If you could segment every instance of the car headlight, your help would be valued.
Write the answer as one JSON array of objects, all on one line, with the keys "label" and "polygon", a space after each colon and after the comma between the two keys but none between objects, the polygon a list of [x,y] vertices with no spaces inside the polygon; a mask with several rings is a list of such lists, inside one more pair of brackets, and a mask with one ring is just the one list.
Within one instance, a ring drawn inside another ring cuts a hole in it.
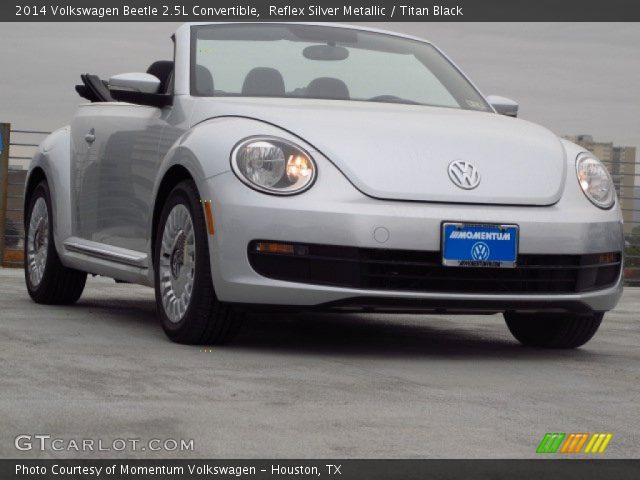
[{"label": "car headlight", "polygon": [[576,170],[579,183],[587,198],[595,205],[600,208],[605,209],[611,208],[615,201],[615,188],[610,175],[606,167],[599,160],[592,156],[587,154],[580,154],[576,160]]},{"label": "car headlight", "polygon": [[242,141],[234,147],[231,156],[231,162],[233,170],[240,180],[251,187],[263,192],[282,195],[290,195],[300,193],[312,185],[316,177],[317,167],[309,154],[300,147],[286,140],[273,137],[252,137]]}]

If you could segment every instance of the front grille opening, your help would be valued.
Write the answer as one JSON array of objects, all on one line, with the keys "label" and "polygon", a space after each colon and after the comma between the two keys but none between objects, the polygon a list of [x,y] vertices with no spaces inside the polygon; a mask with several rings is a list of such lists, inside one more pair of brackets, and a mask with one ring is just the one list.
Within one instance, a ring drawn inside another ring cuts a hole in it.
[{"label": "front grille opening", "polygon": [[249,262],[256,272],[268,278],[293,282],[371,290],[382,290],[431,292],[502,294],[551,294],[578,293],[605,288],[614,285],[619,277],[621,266],[621,252],[583,255],[519,255],[516,268],[481,268],[449,267],[441,265],[441,253],[437,251],[416,251],[364,248],[268,241],[252,241],[248,247]]}]

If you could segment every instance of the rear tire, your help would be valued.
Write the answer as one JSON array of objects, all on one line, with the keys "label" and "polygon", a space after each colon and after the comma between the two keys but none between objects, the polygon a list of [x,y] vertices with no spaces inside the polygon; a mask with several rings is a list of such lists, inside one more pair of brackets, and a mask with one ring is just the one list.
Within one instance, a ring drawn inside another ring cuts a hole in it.
[{"label": "rear tire", "polygon": [[176,186],[169,195],[161,213],[155,238],[154,261],[156,302],[164,331],[172,341],[185,344],[224,344],[232,340],[240,329],[243,313],[238,307],[219,301],[215,294],[211,275],[207,228],[199,195],[193,181],[183,181]]},{"label": "rear tire", "polygon": [[25,223],[24,264],[25,280],[28,292],[32,299],[37,303],[53,305],[66,305],[75,303],[80,297],[85,287],[87,273],[65,267],[61,262],[54,244],[53,223],[50,194],[47,182],[42,180],[35,188],[29,200]]},{"label": "rear tire", "polygon": [[603,311],[590,314],[554,314],[505,312],[504,316],[507,326],[514,337],[521,343],[526,346],[542,348],[571,349],[579,347],[587,343],[596,334],[604,315]]}]

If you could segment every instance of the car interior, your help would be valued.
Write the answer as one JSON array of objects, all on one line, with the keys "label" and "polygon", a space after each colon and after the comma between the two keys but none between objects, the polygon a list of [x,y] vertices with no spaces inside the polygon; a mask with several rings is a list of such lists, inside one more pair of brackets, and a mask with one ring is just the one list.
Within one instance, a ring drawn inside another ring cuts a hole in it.
[{"label": "car interior", "polygon": [[[295,96],[300,97],[346,100],[350,98],[348,87],[343,81],[336,78],[322,77],[312,80],[307,87],[296,89],[293,93],[287,94],[282,74],[276,68],[262,67],[256,67],[249,71],[244,80],[241,92],[241,96],[276,97]],[[81,74],[82,84],[74,86],[76,91],[81,97],[93,102],[108,102],[117,101],[109,90],[108,83],[94,74]],[[166,60],[152,62],[146,72],[156,77],[161,81],[158,93],[167,95],[173,90],[174,62]],[[199,95],[210,96],[229,96],[226,92],[216,91],[213,77],[209,69],[201,65],[195,65],[196,83]]]},{"label": "car interior", "polygon": [[[302,97],[347,100],[350,98],[348,87],[343,81],[336,78],[326,77],[317,78],[310,82],[306,88],[296,89],[292,94],[287,94],[283,77],[281,73],[276,69],[267,67],[257,67],[250,70],[245,79],[242,88],[242,96],[274,97],[297,96]],[[224,95],[224,92],[215,92],[219,95]]]}]

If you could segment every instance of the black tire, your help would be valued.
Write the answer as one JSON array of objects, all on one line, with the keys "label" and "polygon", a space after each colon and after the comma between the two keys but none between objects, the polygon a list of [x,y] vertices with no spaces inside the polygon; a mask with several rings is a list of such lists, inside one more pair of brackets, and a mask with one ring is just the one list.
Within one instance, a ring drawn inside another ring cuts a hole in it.
[{"label": "black tire", "polygon": [[[25,221],[24,262],[25,281],[29,295],[36,303],[52,305],[67,305],[75,303],[80,297],[85,287],[87,273],[66,267],[61,262],[55,246],[53,230],[54,226],[52,215],[50,193],[47,182],[43,180],[36,187],[28,200],[27,215]],[[43,198],[46,204],[49,225],[47,250],[44,272],[41,280],[37,285],[33,284],[29,274],[28,245],[30,222],[34,207],[39,198]]]},{"label": "black tire", "polygon": [[[217,299],[214,289],[211,275],[207,228],[199,195],[193,181],[188,180],[180,183],[171,191],[163,207],[155,236],[154,265],[155,288],[157,309],[166,335],[176,343],[203,345],[228,343],[234,338],[240,329],[244,313],[239,307],[222,302]],[[185,205],[190,214],[194,229],[195,253],[195,261],[192,294],[182,319],[173,323],[166,314],[162,299],[159,265],[162,246],[162,238],[166,222],[172,209],[179,204]]]},{"label": "black tire", "polygon": [[542,348],[571,349],[579,347],[587,343],[596,333],[604,316],[604,312],[595,312],[591,314],[560,314],[526,313],[505,312],[504,317],[509,330],[518,341],[526,346]]}]

